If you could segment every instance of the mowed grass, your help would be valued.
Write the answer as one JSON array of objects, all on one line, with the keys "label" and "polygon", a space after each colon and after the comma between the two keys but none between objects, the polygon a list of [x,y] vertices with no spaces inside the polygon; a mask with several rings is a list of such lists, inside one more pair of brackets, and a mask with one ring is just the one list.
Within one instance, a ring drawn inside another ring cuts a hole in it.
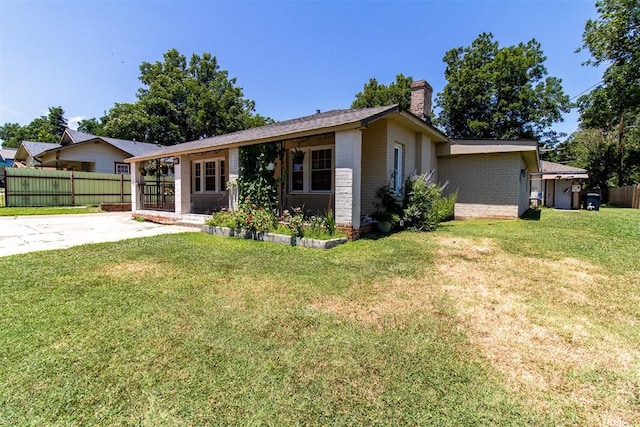
[{"label": "mowed grass", "polygon": [[99,207],[93,206],[62,207],[3,207],[4,205],[0,198],[0,216],[14,216],[37,215],[69,214],[81,214],[102,212]]},{"label": "mowed grass", "polygon": [[640,425],[640,267],[637,262],[640,245],[640,210],[603,209],[599,212],[559,212],[544,210],[540,221],[477,221],[449,223],[431,234],[400,233],[381,239],[364,239],[325,252],[200,234],[171,235],[0,258],[0,425],[598,425]]}]

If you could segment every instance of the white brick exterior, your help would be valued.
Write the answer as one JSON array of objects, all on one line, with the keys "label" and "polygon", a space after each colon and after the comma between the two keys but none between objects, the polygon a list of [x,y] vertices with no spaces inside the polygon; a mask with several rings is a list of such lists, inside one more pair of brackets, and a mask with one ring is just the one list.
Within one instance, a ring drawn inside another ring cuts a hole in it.
[{"label": "white brick exterior", "polygon": [[130,164],[131,195],[132,212],[142,209],[141,202],[140,193],[138,183],[142,178],[140,175],[139,169],[143,163],[139,162]]},{"label": "white brick exterior", "polygon": [[190,162],[185,158],[179,157],[180,161],[179,164],[174,165],[175,183],[175,212],[185,214],[191,212],[190,187],[190,181],[191,177],[190,170]]},{"label": "white brick exterior", "polygon": [[335,159],[335,215],[336,223],[343,226],[350,226],[357,230],[360,226],[361,186],[362,131],[358,130],[350,130],[335,133]]},{"label": "white brick exterior", "polygon": [[228,154],[228,165],[229,171],[228,182],[232,183],[230,189],[228,193],[229,201],[229,208],[235,211],[238,207],[238,195],[237,180],[239,177],[239,148],[230,148]]}]

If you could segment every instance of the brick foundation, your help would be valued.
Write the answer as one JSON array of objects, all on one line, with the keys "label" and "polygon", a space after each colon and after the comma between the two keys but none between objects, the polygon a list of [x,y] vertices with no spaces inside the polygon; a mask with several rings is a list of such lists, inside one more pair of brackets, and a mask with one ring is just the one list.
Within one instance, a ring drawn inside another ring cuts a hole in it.
[{"label": "brick foundation", "polygon": [[122,212],[131,211],[131,203],[101,203],[99,206],[101,210],[108,212]]},{"label": "brick foundation", "polygon": [[345,233],[349,241],[353,241],[358,240],[361,236],[374,230],[375,225],[373,222],[368,224],[363,224],[359,229],[355,229],[349,225],[337,225],[336,228],[341,231]]},{"label": "brick foundation", "polygon": [[143,218],[148,221],[168,225],[172,225],[176,223],[176,219],[164,216],[150,214],[144,213],[138,213],[131,216],[134,218]]}]

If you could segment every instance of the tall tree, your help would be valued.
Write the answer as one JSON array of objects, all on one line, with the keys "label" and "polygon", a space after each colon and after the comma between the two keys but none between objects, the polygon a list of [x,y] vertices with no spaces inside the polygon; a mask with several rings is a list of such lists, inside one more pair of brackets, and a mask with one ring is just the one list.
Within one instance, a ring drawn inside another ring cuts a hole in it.
[{"label": "tall tree", "polygon": [[18,147],[22,141],[27,140],[41,142],[59,142],[63,132],[67,125],[67,121],[64,115],[65,113],[63,108],[59,106],[57,107],[49,107],[48,115],[38,117],[33,120],[26,126],[22,126],[16,123],[6,123],[0,127],[0,138],[4,147]]},{"label": "tall tree", "polygon": [[254,101],[245,99],[242,89],[236,85],[236,78],[229,78],[228,71],[220,69],[216,57],[206,52],[201,56],[193,54],[189,60],[175,49],[171,49],[163,55],[163,61],[152,63],[144,62],[140,67],[140,80],[143,85],[136,94],[138,102],[116,104],[101,120],[91,119],[82,125],[112,137],[141,140],[169,145],[222,134],[270,123],[270,119],[253,114],[255,107]]},{"label": "tall tree", "polygon": [[362,108],[382,106],[398,104],[405,109],[410,109],[411,87],[412,77],[406,77],[402,74],[398,74],[395,81],[388,85],[380,84],[375,78],[371,78],[368,83],[364,85],[363,91],[356,94],[353,102],[350,108]]},{"label": "tall tree", "polygon": [[[583,45],[580,49],[588,49],[593,57],[584,64],[594,66],[607,65],[601,84],[588,94],[581,96],[578,101],[581,117],[581,126],[587,128],[595,128],[607,131],[616,130],[618,145],[618,161],[617,165],[618,185],[621,186],[630,181],[631,176],[625,171],[625,161],[627,157],[625,146],[625,130],[630,120],[635,120],[640,112],[640,3],[636,0],[600,0],[595,3],[599,19],[587,21],[583,35]],[[632,163],[629,169],[634,169],[636,165]]]},{"label": "tall tree", "polygon": [[563,120],[562,113],[570,110],[570,99],[563,91],[560,78],[549,77],[544,63],[546,59],[538,42],[534,39],[514,46],[500,47],[491,33],[482,33],[467,47],[460,47],[449,50],[442,59],[446,64],[445,75],[448,83],[436,99],[436,103],[441,109],[437,121],[451,137],[477,139],[506,139],[531,138],[557,140],[557,134],[550,129],[553,124]]}]

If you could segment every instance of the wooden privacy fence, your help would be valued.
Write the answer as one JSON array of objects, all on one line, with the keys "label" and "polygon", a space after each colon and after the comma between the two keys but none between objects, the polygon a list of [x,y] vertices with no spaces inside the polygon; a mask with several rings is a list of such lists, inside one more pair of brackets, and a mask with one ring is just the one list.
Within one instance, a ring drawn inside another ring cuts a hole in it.
[{"label": "wooden privacy fence", "polygon": [[636,185],[622,187],[612,188],[608,188],[608,201],[610,205],[621,207],[629,207],[633,208],[640,209],[640,184]]},{"label": "wooden privacy fence", "polygon": [[131,187],[129,175],[111,174],[83,172],[12,168],[6,168],[5,173],[5,206],[10,207],[61,206],[76,206],[97,205],[101,203],[131,203]]}]

